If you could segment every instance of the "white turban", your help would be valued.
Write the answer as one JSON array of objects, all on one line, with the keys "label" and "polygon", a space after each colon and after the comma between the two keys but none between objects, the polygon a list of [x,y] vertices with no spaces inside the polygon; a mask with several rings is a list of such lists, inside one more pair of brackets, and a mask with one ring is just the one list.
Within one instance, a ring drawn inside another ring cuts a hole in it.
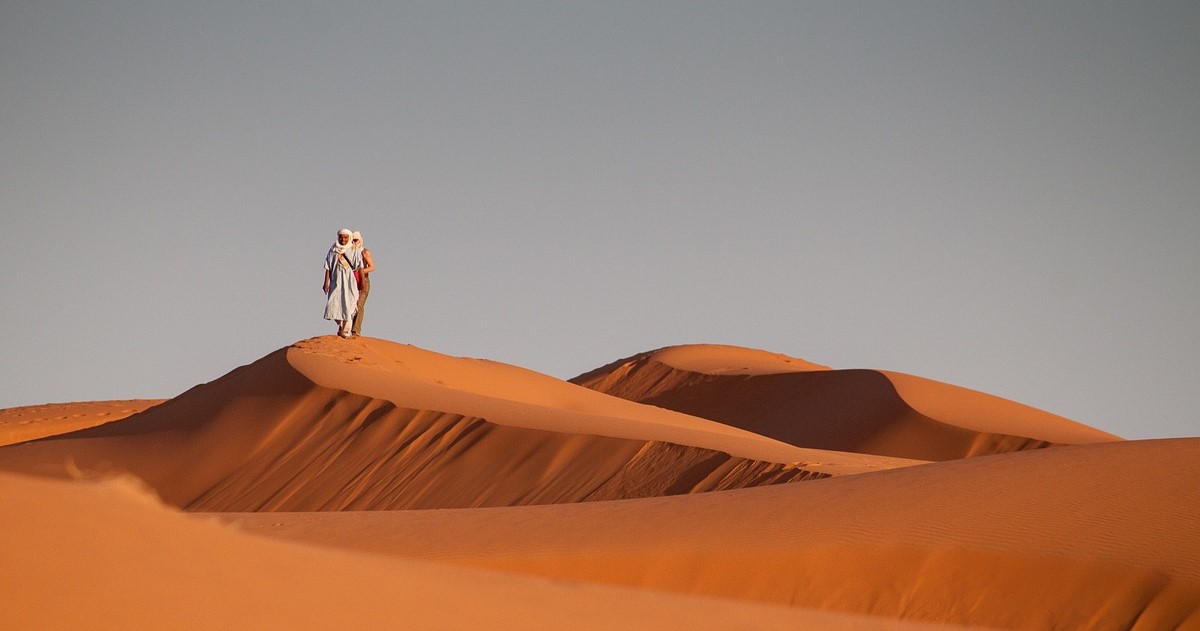
[{"label": "white turban", "polygon": [[340,236],[344,234],[352,239],[353,233],[348,229],[344,228],[338,231],[339,240],[335,240],[330,251],[342,254],[353,250],[353,244],[349,238],[346,244],[340,244]]}]

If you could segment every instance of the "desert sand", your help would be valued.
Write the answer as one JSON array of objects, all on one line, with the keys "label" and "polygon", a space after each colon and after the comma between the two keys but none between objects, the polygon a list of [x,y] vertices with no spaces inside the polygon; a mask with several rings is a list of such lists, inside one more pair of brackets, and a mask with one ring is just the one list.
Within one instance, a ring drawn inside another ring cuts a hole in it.
[{"label": "desert sand", "polygon": [[0,446],[22,442],[96,426],[122,419],[164,402],[161,400],[139,400],[106,401],[51,404],[0,409]]},{"label": "desert sand", "polygon": [[618,360],[567,382],[508,364],[449,356],[383,339],[306,339],[168,400],[67,403],[0,410],[0,589],[6,596],[1,628],[463,628],[1200,629],[1200,438],[1128,441],[1065,418],[980,392],[891,371],[833,368],[765,351],[717,345],[674,346]]}]

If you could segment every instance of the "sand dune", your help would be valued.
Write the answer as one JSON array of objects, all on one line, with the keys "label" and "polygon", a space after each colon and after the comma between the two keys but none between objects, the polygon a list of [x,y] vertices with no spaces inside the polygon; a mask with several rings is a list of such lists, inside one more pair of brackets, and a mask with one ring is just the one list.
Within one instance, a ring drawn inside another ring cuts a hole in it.
[{"label": "sand dune", "polygon": [[907,461],[801,449],[714,422],[605,396],[540,374],[497,363],[449,357],[379,340],[343,341],[333,337],[310,340],[275,353],[125,421],[0,451],[0,470],[67,476],[75,469],[129,472],[148,482],[167,502],[193,510],[224,511],[444,508],[559,503],[703,492],[816,478],[831,474],[913,464]]},{"label": "sand dune", "polygon": [[0,409],[0,446],[18,443],[45,437],[67,433],[119,420],[140,412],[163,402],[163,400],[145,400],[140,399],[70,403],[57,403]]},{"label": "sand dune", "polygon": [[580,505],[455,511],[230,516],[246,530],[366,551],[537,574],[550,577],[863,613],[1002,628],[1043,629],[1168,629],[1184,622],[1200,625],[1200,439],[1123,442],[1016,453],[788,485],[702,495]]},{"label": "sand dune", "polygon": [[137,481],[127,478],[72,483],[0,473],[0,588],[4,605],[0,629],[285,629],[290,631],[328,629],[519,629],[555,631],[562,629],[729,629],[731,623],[757,629],[798,629],[921,631],[938,627],[806,609],[540,579],[415,560],[380,557],[285,543],[241,533],[208,519],[170,511]]},{"label": "sand dune", "polygon": [[1061,417],[994,396],[902,373],[871,370],[836,370],[777,354],[731,346],[698,345],[675,347],[639,354],[576,377],[570,381],[615,396],[715,420],[798,446],[938,461],[1058,445],[1114,441],[1120,438]]},{"label": "sand dune", "polygon": [[567,382],[509,365],[441,354],[383,340],[322,337],[301,341],[163,403],[97,402],[0,411],[0,436],[14,443],[0,449],[0,588],[7,597],[3,628],[393,628],[399,620],[414,628],[820,628],[1200,629],[1200,438],[1134,442],[1004,399],[900,373],[835,369],[768,352],[711,345],[672,347],[615,362]]}]

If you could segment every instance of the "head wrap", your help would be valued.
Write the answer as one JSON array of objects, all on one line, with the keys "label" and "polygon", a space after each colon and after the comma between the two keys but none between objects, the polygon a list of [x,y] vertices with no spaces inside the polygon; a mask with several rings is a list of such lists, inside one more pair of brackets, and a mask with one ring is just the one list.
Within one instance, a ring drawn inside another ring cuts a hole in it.
[{"label": "head wrap", "polygon": [[[351,242],[354,246],[356,250],[360,250],[364,249],[365,245],[362,240],[361,232],[357,231],[353,231],[351,238]],[[357,239],[358,243],[354,244]]]},{"label": "head wrap", "polygon": [[352,250],[353,244],[352,240],[348,240],[346,244],[344,245],[340,243],[340,237],[343,233],[352,238],[353,238],[353,233],[348,229],[344,228],[338,231],[339,239],[335,239],[333,246],[331,247],[331,251],[335,251],[340,254],[348,252]]}]

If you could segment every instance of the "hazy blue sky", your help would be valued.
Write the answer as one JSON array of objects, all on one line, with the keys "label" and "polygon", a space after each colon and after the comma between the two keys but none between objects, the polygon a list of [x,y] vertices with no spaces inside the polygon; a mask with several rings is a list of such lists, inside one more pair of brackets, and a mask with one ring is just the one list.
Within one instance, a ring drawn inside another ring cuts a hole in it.
[{"label": "hazy blue sky", "polygon": [[0,224],[10,252],[0,291],[7,331],[0,338],[0,407],[78,400],[170,397],[297,340],[335,330],[323,318],[322,257],[340,226],[362,230],[378,264],[364,333],[451,354],[489,358],[567,378],[626,355],[675,343],[712,342],[763,348],[842,368],[885,367],[1002,395],[1131,438],[1200,435],[1200,2],[692,2],[228,2],[0,0]]}]

